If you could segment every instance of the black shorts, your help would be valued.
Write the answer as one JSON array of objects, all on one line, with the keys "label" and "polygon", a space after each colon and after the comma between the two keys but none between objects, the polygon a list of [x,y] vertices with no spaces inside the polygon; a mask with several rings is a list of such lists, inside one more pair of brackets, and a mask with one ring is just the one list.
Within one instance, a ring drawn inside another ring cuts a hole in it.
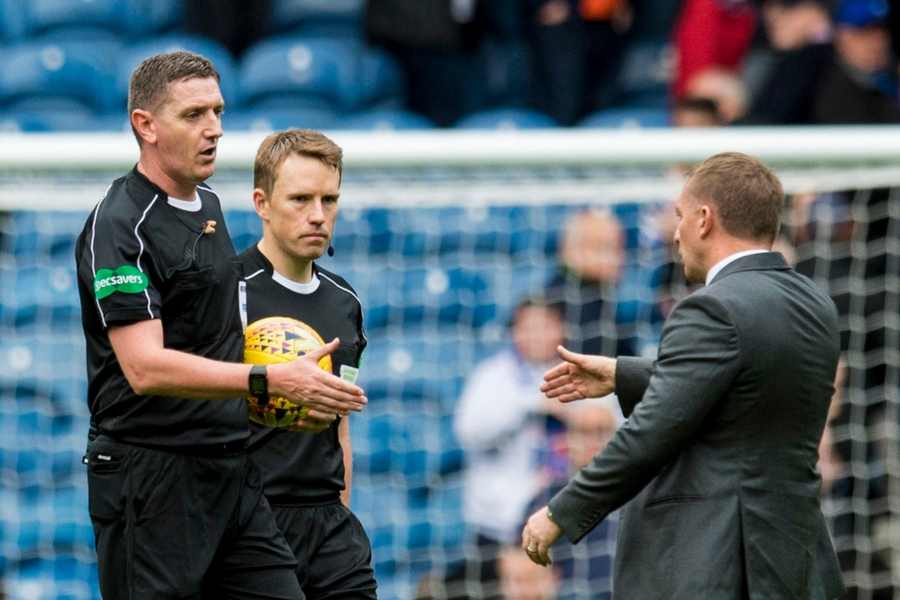
[{"label": "black shorts", "polygon": [[304,600],[295,576],[296,560],[276,526],[270,507],[262,493],[262,479],[256,467],[243,450],[222,455],[186,454],[119,443],[101,435],[90,446],[88,465],[89,507],[96,538],[100,589],[103,597],[125,600],[176,598],[183,599],[239,599]]},{"label": "black shorts", "polygon": [[290,504],[271,504],[278,525],[298,560],[297,576],[308,600],[332,599],[358,599],[375,600],[377,584],[371,564],[372,556],[370,541],[358,518],[339,501],[316,505]]}]

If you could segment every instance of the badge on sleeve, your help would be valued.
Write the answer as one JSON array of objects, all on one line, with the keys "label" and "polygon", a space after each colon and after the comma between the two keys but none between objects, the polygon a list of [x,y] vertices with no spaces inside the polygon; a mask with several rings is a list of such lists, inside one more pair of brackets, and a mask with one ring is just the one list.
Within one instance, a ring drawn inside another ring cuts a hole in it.
[{"label": "badge on sleeve", "polygon": [[102,269],[97,271],[94,281],[94,289],[97,300],[102,299],[116,292],[120,292],[134,294],[142,292],[148,287],[148,279],[146,275],[134,266],[124,265],[114,270]]}]

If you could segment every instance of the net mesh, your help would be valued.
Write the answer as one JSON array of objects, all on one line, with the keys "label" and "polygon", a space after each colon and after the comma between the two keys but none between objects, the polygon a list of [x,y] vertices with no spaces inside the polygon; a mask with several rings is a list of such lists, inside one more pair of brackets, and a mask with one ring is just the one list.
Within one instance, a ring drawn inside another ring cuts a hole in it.
[{"label": "net mesh", "polygon": [[[324,257],[321,265],[346,277],[362,298],[370,343],[359,377],[371,404],[351,421],[354,452],[353,507],[371,537],[381,599],[411,598],[448,573],[471,551],[462,502],[465,457],[452,425],[462,387],[472,370],[509,344],[506,324],[517,300],[543,288],[558,266],[556,250],[566,218],[585,207],[602,205],[619,218],[626,230],[627,262],[616,302],[634,324],[640,352],[652,355],[661,325],[662,304],[689,292],[677,277],[664,277],[671,250],[659,233],[659,214],[677,194],[681,180],[664,171],[571,168],[485,169],[372,169],[346,172],[332,258]],[[12,598],[99,598],[82,454],[88,427],[83,341],[73,261],[73,244],[88,212],[115,174],[79,173],[51,176],[22,173],[1,178],[5,209],[0,224],[0,568]],[[900,498],[898,490],[900,402],[900,206],[896,172],[852,169],[780,173],[791,193],[782,247],[797,266],[831,294],[840,308],[846,378],[832,419],[823,504],[832,529],[851,599],[893,598],[900,583]],[[223,198],[229,230],[239,250],[258,240],[262,227],[249,205],[248,173],[223,173],[210,182]],[[37,199],[52,198],[51,210],[32,210]]]}]

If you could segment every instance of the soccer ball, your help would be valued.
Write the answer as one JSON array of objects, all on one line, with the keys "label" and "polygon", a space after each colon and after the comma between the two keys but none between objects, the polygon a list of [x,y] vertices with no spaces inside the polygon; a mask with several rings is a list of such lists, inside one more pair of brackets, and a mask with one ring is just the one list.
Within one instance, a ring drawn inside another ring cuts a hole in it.
[{"label": "soccer ball", "polygon": [[[324,342],[321,337],[312,327],[298,320],[284,317],[271,317],[256,321],[248,327],[245,333],[244,362],[258,365],[290,362],[296,358],[323,346]],[[292,425],[299,419],[305,417],[309,409],[284,398],[263,398],[247,397],[250,421],[273,427]],[[324,371],[331,373],[332,367],[330,355],[325,355],[318,363]]]}]

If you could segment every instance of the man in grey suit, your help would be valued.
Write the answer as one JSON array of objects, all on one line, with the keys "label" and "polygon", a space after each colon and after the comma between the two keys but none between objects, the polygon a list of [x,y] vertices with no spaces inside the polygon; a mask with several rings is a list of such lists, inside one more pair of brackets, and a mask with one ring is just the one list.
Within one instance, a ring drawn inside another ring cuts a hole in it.
[{"label": "man in grey suit", "polygon": [[544,507],[529,518],[522,536],[523,547],[536,564],[550,565],[549,547],[564,534],[575,543],[612,511],[623,505],[614,578],[614,596],[617,600],[836,599],[844,592],[837,561],[819,506],[820,477],[816,467],[818,446],[825,424],[839,356],[838,314],[830,298],[770,250],[780,226],[784,197],[779,179],[757,159],[735,152],[713,156],[692,170],[675,207],[679,222],[675,235],[688,281],[707,285],[681,301],[669,316],[662,332],[657,360],[589,356],[558,349],[565,362],[547,372],[541,391],[564,402],[616,392],[628,420],[602,452]]}]

